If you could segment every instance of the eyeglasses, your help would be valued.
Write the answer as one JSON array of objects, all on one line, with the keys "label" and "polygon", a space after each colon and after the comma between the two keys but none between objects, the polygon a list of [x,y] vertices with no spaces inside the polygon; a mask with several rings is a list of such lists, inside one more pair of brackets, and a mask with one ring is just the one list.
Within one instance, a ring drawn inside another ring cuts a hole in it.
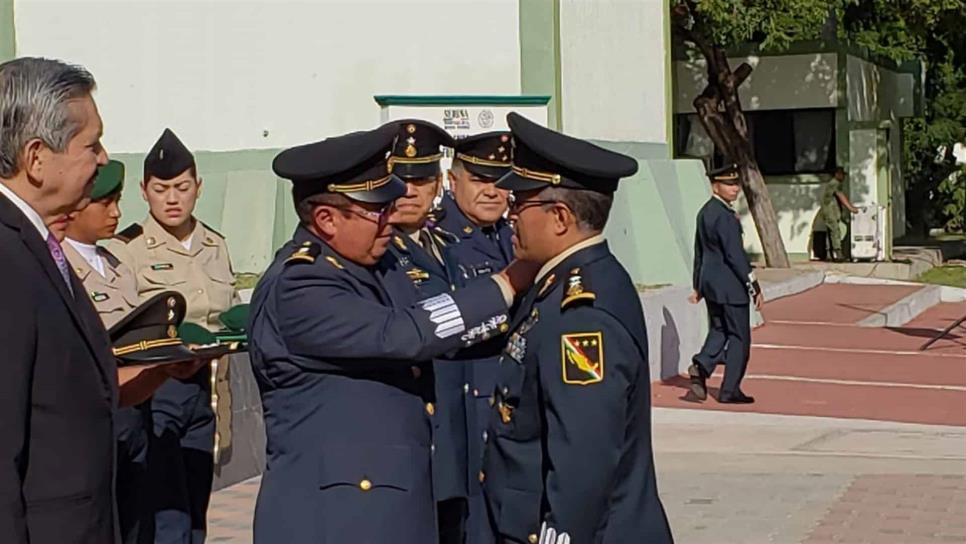
[{"label": "eyeglasses", "polygon": [[528,208],[549,204],[559,203],[561,201],[555,200],[533,200],[519,201],[512,197],[509,199],[508,214],[514,214],[518,215]]},{"label": "eyeglasses", "polygon": [[392,207],[392,203],[388,203],[378,210],[373,211],[364,209],[357,209],[341,206],[336,207],[343,211],[376,223],[380,223],[388,217]]}]

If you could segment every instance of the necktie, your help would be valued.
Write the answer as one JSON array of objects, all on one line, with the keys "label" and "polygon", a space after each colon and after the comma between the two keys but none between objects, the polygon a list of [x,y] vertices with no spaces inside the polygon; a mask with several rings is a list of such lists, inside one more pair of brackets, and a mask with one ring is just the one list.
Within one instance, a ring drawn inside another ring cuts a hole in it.
[{"label": "necktie", "polygon": [[73,292],[71,285],[69,269],[66,258],[60,245],[52,233],[48,233],[48,236],[46,242],[51,255],[55,262],[72,296]]}]

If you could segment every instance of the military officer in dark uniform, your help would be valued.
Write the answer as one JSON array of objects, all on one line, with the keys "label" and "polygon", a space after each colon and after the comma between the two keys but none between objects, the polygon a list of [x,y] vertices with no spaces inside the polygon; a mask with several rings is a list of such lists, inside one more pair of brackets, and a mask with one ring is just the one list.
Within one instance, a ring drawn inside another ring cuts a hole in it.
[{"label": "military officer in dark uniform", "polygon": [[[440,193],[442,182],[440,160],[443,156],[441,147],[452,147],[453,139],[446,131],[432,123],[416,119],[397,122],[398,134],[391,157],[392,173],[406,183],[406,193],[396,200],[389,219],[394,231],[387,257],[396,262],[387,268],[405,271],[420,299],[450,291],[457,286],[457,271],[449,255],[457,238],[429,220],[434,200]],[[434,364],[436,385],[437,415],[434,419],[433,483],[438,512],[440,543],[462,544],[468,485],[466,412],[463,397],[465,363],[442,359]],[[394,283],[403,291],[413,289],[400,283]],[[394,288],[390,287],[390,296],[403,294],[392,292]]]},{"label": "military officer in dark uniform", "polygon": [[672,537],[658,493],[651,445],[649,374],[646,328],[639,297],[630,277],[611,252],[602,234],[620,178],[636,173],[636,160],[544,128],[512,112],[508,117],[514,148],[511,171],[497,186],[514,191],[509,217],[514,224],[516,258],[542,264],[535,283],[514,312],[509,339],[500,362],[492,419],[481,479],[499,542],[558,544],[671,543]]},{"label": "military officer in dark uniform", "polygon": [[282,247],[255,289],[250,309],[249,348],[262,399],[267,435],[267,462],[255,511],[254,536],[256,543],[308,544],[358,542],[434,543],[438,537],[431,474],[432,427],[435,411],[432,364],[424,364],[443,353],[487,339],[492,333],[487,324],[504,320],[514,293],[532,281],[533,270],[516,265],[466,288],[403,305],[413,292],[388,287],[379,272],[379,264],[391,242],[388,215],[391,203],[406,192],[404,183],[391,173],[387,158],[396,136],[396,126],[389,125],[373,131],[359,132],[285,150],[276,157],[272,167],[279,176],[293,181],[293,197],[300,223],[291,241]]},{"label": "military officer in dark uniform", "polygon": [[701,351],[693,357],[693,362],[689,369],[692,393],[701,401],[707,398],[706,379],[713,373],[717,363],[724,361],[726,369],[718,399],[722,403],[753,403],[754,398],[743,393],[739,387],[746,370],[751,347],[750,301],[760,308],[763,301],[762,293],[743,246],[741,223],[732,205],[741,191],[737,165],[730,164],[708,173],[712,186],[713,197],[699,210],[696,223],[692,303],[705,300],[709,318],[709,330]]},{"label": "military officer in dark uniform", "polygon": [[[461,281],[467,282],[486,277],[510,263],[513,257],[512,230],[504,216],[507,210],[509,190],[496,188],[496,181],[510,171],[510,132],[499,131],[470,136],[456,141],[452,166],[448,173],[451,190],[444,194],[437,216],[438,224],[446,231],[459,237],[459,243],[451,246],[448,255],[454,263]],[[481,487],[476,477],[482,467],[482,455],[490,412],[488,401],[494,388],[498,367],[497,356],[467,361],[462,392],[466,407],[467,424],[468,480],[469,491],[466,530],[468,544],[488,543],[493,541]]]}]

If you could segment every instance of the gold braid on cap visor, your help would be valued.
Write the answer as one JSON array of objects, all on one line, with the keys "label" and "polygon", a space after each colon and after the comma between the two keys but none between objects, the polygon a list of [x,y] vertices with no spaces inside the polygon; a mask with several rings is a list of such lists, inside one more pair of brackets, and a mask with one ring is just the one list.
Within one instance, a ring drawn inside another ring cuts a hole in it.
[{"label": "gold braid on cap visor", "polygon": [[554,185],[559,185],[563,178],[558,174],[531,170],[514,165],[512,167],[512,171],[516,174],[526,178]]},{"label": "gold braid on cap visor", "polygon": [[181,338],[174,338],[172,339],[165,339],[141,341],[137,343],[113,348],[113,352],[114,356],[118,357],[155,348],[170,346],[183,345]]},{"label": "gold braid on cap visor", "polygon": [[374,180],[370,180],[363,182],[351,184],[340,184],[332,183],[327,185],[328,191],[336,193],[343,193],[363,191],[370,191],[386,185],[391,179],[393,175],[388,175],[382,178]]},{"label": "gold braid on cap visor", "polygon": [[483,166],[502,167],[504,168],[512,166],[510,162],[503,162],[478,158],[461,153],[457,153],[455,158],[473,164]]},{"label": "gold braid on cap visor", "polygon": [[424,164],[438,161],[443,158],[443,153],[438,153],[436,154],[424,157],[418,157],[412,158],[396,156],[395,155],[390,158],[390,169],[393,164]]}]

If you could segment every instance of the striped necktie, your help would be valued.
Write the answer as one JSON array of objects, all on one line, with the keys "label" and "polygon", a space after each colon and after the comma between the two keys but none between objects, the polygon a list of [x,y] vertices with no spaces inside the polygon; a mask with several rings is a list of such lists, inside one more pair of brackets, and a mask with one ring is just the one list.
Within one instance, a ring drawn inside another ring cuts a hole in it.
[{"label": "striped necktie", "polygon": [[52,233],[48,233],[46,241],[48,249],[58,268],[72,296],[74,293],[71,285],[69,267],[65,256],[59,243]]}]

